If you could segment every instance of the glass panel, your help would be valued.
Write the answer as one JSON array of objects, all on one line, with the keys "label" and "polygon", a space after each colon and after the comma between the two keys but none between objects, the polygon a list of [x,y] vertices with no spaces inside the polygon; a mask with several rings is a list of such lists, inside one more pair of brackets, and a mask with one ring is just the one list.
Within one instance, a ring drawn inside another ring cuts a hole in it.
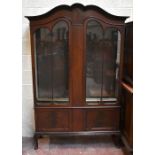
[{"label": "glass panel", "polygon": [[63,102],[68,101],[68,49],[68,28],[67,24],[63,21],[56,23],[51,32],[49,30],[45,28],[41,28],[36,31],[34,35],[35,50],[35,54],[36,66],[37,67],[36,72],[36,78],[37,84],[36,82],[37,92],[37,99],[39,100],[48,101]]},{"label": "glass panel", "polygon": [[116,101],[117,90],[116,81],[118,77],[119,55],[120,57],[119,51],[120,53],[120,34],[118,30],[114,28],[109,28],[105,30],[102,27],[97,21],[92,20],[88,22],[87,27],[86,51],[86,101],[92,102],[105,100],[103,101]]}]

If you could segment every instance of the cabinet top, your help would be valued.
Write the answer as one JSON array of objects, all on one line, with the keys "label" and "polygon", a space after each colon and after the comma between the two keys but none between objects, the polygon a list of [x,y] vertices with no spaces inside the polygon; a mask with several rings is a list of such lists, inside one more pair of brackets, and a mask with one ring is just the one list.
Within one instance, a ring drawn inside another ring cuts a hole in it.
[{"label": "cabinet top", "polygon": [[41,15],[35,16],[25,16],[26,18],[30,20],[30,22],[32,21],[36,21],[47,18],[53,15],[58,12],[65,11],[71,12],[73,15],[73,12],[79,10],[77,11],[81,13],[85,12],[88,12],[89,15],[89,11],[93,11],[98,13],[102,15],[108,19],[117,21],[121,21],[123,22],[129,17],[127,16],[119,16],[113,15],[105,11],[99,7],[94,5],[89,5],[85,6],[81,4],[77,3],[74,4],[70,6],[68,5],[60,5]]}]

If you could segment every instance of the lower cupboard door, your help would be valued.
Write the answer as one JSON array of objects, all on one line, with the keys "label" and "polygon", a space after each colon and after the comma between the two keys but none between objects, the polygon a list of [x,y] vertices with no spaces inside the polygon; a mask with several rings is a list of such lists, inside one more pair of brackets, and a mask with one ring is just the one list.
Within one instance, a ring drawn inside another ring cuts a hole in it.
[{"label": "lower cupboard door", "polygon": [[89,131],[107,131],[112,130],[110,131],[119,130],[119,125],[120,113],[120,109],[118,108],[107,108],[103,109],[88,109],[86,112],[86,130]]},{"label": "lower cupboard door", "polygon": [[38,110],[37,108],[35,112],[36,124],[36,131],[42,132],[47,131],[47,132],[54,131],[52,132],[66,131],[70,131],[71,127],[71,111],[67,109],[50,109],[42,108],[38,108]]}]

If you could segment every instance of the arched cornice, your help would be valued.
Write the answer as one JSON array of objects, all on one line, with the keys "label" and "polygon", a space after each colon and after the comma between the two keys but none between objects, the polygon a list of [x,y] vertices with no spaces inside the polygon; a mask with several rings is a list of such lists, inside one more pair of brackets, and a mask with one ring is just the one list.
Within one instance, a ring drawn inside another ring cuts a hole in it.
[{"label": "arched cornice", "polygon": [[74,4],[70,6],[68,5],[60,5],[43,14],[42,15],[32,16],[24,16],[27,18],[31,21],[34,21],[42,19],[47,18],[53,14],[54,14],[59,11],[64,10],[69,11],[73,11],[75,9],[79,9],[84,12],[89,10],[93,10],[97,12],[98,12],[103,15],[107,18],[113,20],[125,21],[128,17],[129,16],[119,16],[113,15],[109,13],[97,6],[93,5],[89,5],[85,6],[81,4],[77,3]]}]

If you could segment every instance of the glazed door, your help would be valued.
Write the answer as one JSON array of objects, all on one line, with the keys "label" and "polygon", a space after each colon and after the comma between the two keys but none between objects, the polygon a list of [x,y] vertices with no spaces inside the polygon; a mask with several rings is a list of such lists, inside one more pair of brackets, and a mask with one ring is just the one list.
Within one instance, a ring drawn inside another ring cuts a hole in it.
[{"label": "glazed door", "polygon": [[85,60],[85,64],[86,96],[86,103],[87,105],[91,105],[108,104],[110,101],[110,104],[114,104],[117,100],[118,94],[118,82],[119,78],[120,56],[121,34],[118,29],[112,26],[110,26],[102,22],[92,19],[87,21],[86,24],[86,39]]},{"label": "glazed door", "polygon": [[59,22],[49,24],[49,28],[42,27],[37,29],[34,33],[33,40],[34,38],[34,53],[35,67],[36,89],[35,87],[36,93],[36,100],[39,101],[48,101],[52,104],[67,104],[69,101],[69,47],[68,45],[69,43],[68,35],[69,31],[69,27],[67,23],[66,22],[62,20],[58,21]]}]

